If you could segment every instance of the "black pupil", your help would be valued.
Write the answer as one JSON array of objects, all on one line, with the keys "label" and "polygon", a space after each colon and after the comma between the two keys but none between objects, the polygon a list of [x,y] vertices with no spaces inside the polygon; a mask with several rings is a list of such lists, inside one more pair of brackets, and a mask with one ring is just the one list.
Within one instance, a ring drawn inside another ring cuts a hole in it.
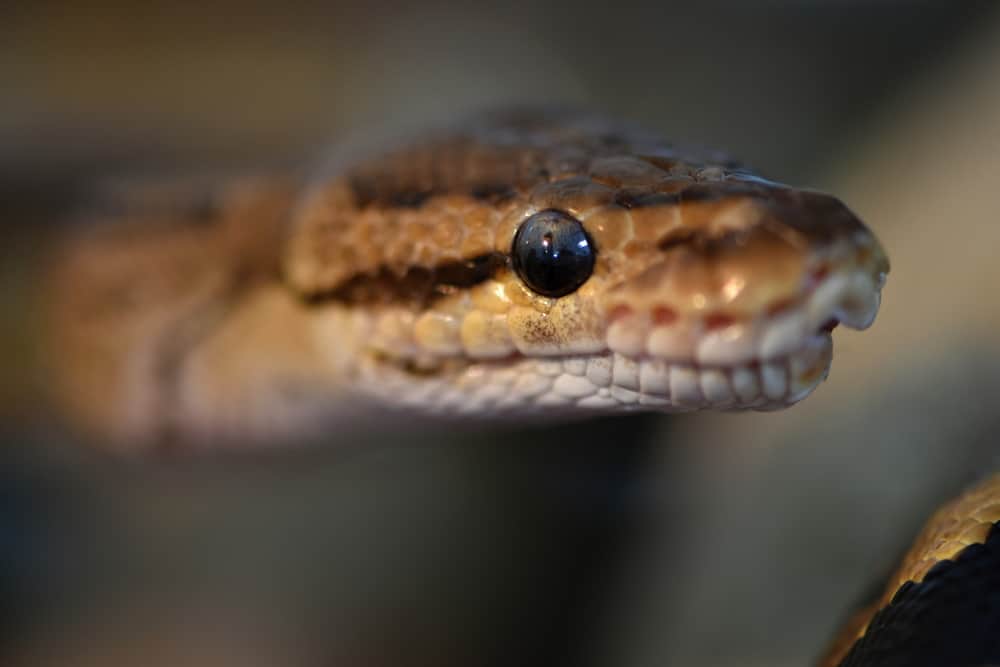
[{"label": "black pupil", "polygon": [[522,223],[515,236],[512,251],[513,268],[521,279],[535,292],[548,297],[559,297],[571,293],[581,286],[590,276],[594,268],[595,254],[593,245],[582,225],[578,220],[558,210],[548,209],[537,213],[529,217]]}]

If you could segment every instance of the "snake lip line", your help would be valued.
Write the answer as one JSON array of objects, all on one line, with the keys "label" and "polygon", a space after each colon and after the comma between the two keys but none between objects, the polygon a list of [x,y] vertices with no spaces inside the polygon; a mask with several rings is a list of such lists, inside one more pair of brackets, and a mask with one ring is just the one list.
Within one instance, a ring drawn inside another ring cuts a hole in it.
[{"label": "snake lip line", "polygon": [[642,314],[632,313],[615,319],[608,328],[606,337],[608,349],[633,358],[649,357],[707,367],[723,367],[777,359],[790,355],[808,343],[810,338],[841,323],[853,329],[865,329],[873,323],[880,305],[880,281],[866,270],[840,271],[825,278],[795,305],[773,315],[760,315],[713,328],[700,321],[687,324],[675,321],[662,326]]},{"label": "snake lip line", "polygon": [[401,391],[413,378],[409,372],[379,375],[378,390],[403,396],[401,407],[425,408],[432,403],[431,413],[498,416],[512,412],[546,414],[562,409],[575,410],[583,414],[643,410],[681,412],[709,408],[727,410],[778,410],[806,398],[827,376],[832,356],[832,337],[828,331],[809,337],[800,349],[781,358],[726,366],[702,366],[687,362],[648,357],[632,358],[608,350],[596,353],[531,358],[518,355],[469,366],[444,367],[421,378],[418,384]]},{"label": "snake lip line", "polygon": [[471,415],[515,412],[542,413],[563,409],[593,413],[644,410],[680,412],[710,408],[725,410],[778,410],[805,399],[828,375],[832,359],[832,330],[840,323],[859,330],[872,324],[880,304],[881,279],[869,270],[856,266],[830,273],[791,308],[716,329],[683,329],[681,318],[670,323],[674,336],[633,313],[610,324],[601,348],[553,350],[541,355],[519,350],[510,355],[488,359],[469,357],[452,358],[424,375],[421,387],[402,392],[392,382],[407,382],[401,376],[392,381],[381,375],[386,390],[407,394],[403,404],[418,407],[433,403],[432,412]]},{"label": "snake lip line", "polygon": [[[637,310],[615,317],[606,329],[582,347],[571,343],[539,349],[530,345],[522,347],[517,340],[501,355],[462,344],[448,354],[439,355],[430,350],[423,354],[416,350],[398,354],[407,347],[378,341],[378,336],[372,338],[372,321],[364,317],[360,337],[372,343],[371,351],[381,362],[388,362],[413,375],[425,377],[464,368],[468,365],[503,366],[533,359],[563,359],[586,355],[617,354],[638,362],[661,362],[699,369],[727,370],[732,368],[778,363],[812,347],[817,337],[827,335],[842,322],[850,328],[861,329],[871,325],[880,304],[879,280],[868,271],[853,268],[829,274],[795,302],[776,313],[762,313],[756,317],[727,322],[724,326],[709,327],[705,318],[675,318],[667,323],[659,322]],[[397,325],[380,327],[395,332]],[[388,343],[395,342],[395,337],[389,336]],[[387,323],[396,324],[391,316]]]}]

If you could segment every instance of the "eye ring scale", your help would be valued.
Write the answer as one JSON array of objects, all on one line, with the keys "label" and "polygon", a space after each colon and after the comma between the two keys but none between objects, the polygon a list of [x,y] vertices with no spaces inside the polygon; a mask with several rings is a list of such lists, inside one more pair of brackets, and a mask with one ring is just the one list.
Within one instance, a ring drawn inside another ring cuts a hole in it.
[{"label": "eye ring scale", "polygon": [[562,211],[555,209],[546,209],[533,214],[524,220],[515,235],[511,254],[514,271],[531,290],[546,297],[557,298],[574,292],[589,279],[594,269],[596,250],[592,241],[580,221]]}]

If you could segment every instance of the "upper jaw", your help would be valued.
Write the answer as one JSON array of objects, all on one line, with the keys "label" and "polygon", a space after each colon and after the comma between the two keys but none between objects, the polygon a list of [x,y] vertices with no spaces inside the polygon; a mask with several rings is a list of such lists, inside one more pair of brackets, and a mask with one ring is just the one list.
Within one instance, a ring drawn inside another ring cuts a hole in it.
[{"label": "upper jaw", "polygon": [[610,321],[607,332],[607,346],[611,351],[635,358],[651,357],[699,366],[728,367],[785,359],[806,347],[819,335],[824,334],[839,322],[858,331],[872,325],[878,311],[884,274],[858,267],[830,272],[804,289],[799,298],[782,306],[739,318],[715,315],[695,316],[678,316],[668,312],[617,307],[609,313]]}]

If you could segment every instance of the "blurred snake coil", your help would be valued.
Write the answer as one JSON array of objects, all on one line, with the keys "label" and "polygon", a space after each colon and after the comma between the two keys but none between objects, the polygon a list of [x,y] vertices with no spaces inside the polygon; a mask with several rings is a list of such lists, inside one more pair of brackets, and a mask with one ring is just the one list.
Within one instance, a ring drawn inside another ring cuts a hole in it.
[{"label": "blurred snake coil", "polygon": [[[862,330],[874,322],[890,264],[877,239],[845,205],[832,196],[768,181],[721,153],[676,147],[639,128],[576,112],[513,110],[480,115],[354,159],[342,157],[318,168],[247,174],[221,180],[185,178],[110,186],[53,253],[46,285],[45,346],[54,403],[83,437],[123,452],[209,448],[247,448],[338,431],[345,424],[413,419],[544,423],[593,415],[646,411],[779,410],[805,398],[826,378],[832,358],[832,332],[839,324]],[[880,599],[854,618],[830,648],[823,665],[1000,665],[1000,476],[988,479],[936,513]]]}]

